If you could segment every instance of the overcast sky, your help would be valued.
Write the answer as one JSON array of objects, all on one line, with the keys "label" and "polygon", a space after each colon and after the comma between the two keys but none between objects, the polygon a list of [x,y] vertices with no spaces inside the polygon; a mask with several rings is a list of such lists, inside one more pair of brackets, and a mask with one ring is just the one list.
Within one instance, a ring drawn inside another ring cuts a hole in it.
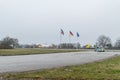
[{"label": "overcast sky", "polygon": [[71,30],[76,36],[76,32],[79,32],[80,36],[79,39],[75,36],[71,38],[71,42],[78,42],[78,41],[83,45],[88,43],[93,44],[95,43],[98,37],[98,36],[103,35],[109,36],[112,40],[114,43],[116,39],[120,37],[120,0],[0,0],[0,39],[2,39],[7,36],[8,36],[19,39],[19,42],[22,44],[27,43],[31,44],[36,43],[45,43],[49,44],[53,43],[58,44],[60,41],[60,32],[59,34],[61,27],[64,31],[66,35],[62,36],[62,41],[65,42],[69,42],[69,30]]}]

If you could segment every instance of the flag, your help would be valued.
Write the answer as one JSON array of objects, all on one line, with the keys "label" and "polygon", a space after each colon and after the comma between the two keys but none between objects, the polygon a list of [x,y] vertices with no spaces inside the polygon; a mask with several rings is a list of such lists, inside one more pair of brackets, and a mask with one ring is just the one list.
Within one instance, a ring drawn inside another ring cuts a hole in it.
[{"label": "flag", "polygon": [[61,34],[64,35],[64,32],[61,28]]},{"label": "flag", "polygon": [[77,35],[78,38],[80,36],[78,32],[76,33]]},{"label": "flag", "polygon": [[74,34],[70,31],[68,32],[71,34],[69,35],[74,36]]}]

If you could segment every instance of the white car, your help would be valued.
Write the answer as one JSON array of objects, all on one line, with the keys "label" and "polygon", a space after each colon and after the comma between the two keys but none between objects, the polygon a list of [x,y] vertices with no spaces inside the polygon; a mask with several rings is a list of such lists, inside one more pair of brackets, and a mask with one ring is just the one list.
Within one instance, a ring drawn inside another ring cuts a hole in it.
[{"label": "white car", "polygon": [[105,52],[105,49],[102,47],[96,47],[95,50],[97,52]]}]

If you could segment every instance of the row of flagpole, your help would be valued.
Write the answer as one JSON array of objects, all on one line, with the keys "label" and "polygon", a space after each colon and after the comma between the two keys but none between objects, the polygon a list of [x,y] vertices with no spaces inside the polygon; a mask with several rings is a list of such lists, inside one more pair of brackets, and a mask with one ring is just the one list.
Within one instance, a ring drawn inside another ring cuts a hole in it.
[{"label": "row of flagpole", "polygon": [[[62,36],[66,35],[65,34],[63,30],[64,29],[60,29],[60,45],[62,42]],[[75,36],[74,35],[72,31],[69,31],[69,43],[71,43],[71,37]],[[81,37],[80,36],[78,32],[76,32],[76,33],[77,38]]]}]

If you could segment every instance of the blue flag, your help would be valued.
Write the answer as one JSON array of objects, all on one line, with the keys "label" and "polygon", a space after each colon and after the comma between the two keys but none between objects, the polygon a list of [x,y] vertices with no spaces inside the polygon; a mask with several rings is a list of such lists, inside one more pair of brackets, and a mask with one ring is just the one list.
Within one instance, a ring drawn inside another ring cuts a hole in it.
[{"label": "blue flag", "polygon": [[77,35],[78,38],[80,36],[78,32],[76,33]]}]

